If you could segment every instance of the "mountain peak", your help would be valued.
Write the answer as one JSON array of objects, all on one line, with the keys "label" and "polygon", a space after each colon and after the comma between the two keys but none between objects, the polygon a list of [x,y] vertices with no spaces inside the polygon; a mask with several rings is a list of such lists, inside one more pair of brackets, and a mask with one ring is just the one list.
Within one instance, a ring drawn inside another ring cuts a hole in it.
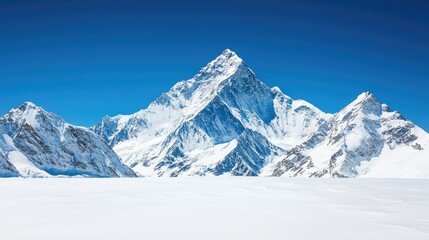
[{"label": "mountain peak", "polygon": [[221,56],[224,56],[228,58],[234,57],[238,57],[238,55],[233,51],[228,48],[226,49],[222,52]]},{"label": "mountain peak", "polygon": [[42,108],[31,102],[27,101],[20,105],[16,108],[11,110],[10,113],[11,114],[16,115],[20,115],[26,113],[26,114],[30,112],[33,113],[37,113],[45,110],[42,109]]},{"label": "mountain peak", "polygon": [[33,109],[40,108],[37,105],[32,102],[28,101],[25,102],[18,107],[18,109],[21,109],[19,110],[24,111],[28,109]]},{"label": "mountain peak", "polygon": [[367,91],[365,92],[364,92],[359,95],[358,94],[357,100],[363,100],[371,98],[375,98],[374,94],[370,93],[372,92]]},{"label": "mountain peak", "polygon": [[62,125],[65,121],[63,119],[54,113],[48,112],[41,107],[31,102],[27,101],[20,105],[19,107],[11,109],[3,118],[8,119],[8,121],[12,121],[17,123],[22,124],[26,123],[34,127],[39,126],[43,121],[48,122],[56,126]]},{"label": "mountain peak", "polygon": [[243,60],[233,51],[227,48],[227,49],[224,50],[220,55],[207,65],[207,66],[211,65],[212,66],[221,66],[225,67],[238,65],[243,63]]},{"label": "mountain peak", "polygon": [[381,114],[382,107],[381,104],[375,97],[371,92],[363,92],[352,102],[340,111],[340,112],[347,113],[351,111],[354,112],[358,111],[362,111],[366,113],[372,113],[377,115]]},{"label": "mountain peak", "polygon": [[348,105],[356,105],[371,104],[381,105],[378,101],[376,97],[370,92],[367,91],[362,93],[350,104]]},{"label": "mountain peak", "polygon": [[200,70],[198,74],[194,78],[197,80],[209,80],[220,77],[224,79],[229,77],[235,73],[240,67],[244,65],[244,61],[234,52],[229,49],[226,49],[217,57]]}]

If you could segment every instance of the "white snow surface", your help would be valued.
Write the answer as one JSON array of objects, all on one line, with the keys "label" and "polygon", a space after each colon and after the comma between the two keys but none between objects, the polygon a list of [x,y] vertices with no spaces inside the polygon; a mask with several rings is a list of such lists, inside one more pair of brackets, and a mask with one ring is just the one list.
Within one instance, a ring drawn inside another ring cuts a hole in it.
[{"label": "white snow surface", "polygon": [[429,180],[409,179],[337,179],[218,177],[180,177],[178,178],[78,179],[29,179],[17,178],[1,179],[0,186],[0,225],[1,239],[14,240],[41,240],[132,239],[249,239],[322,239],[373,240],[378,239],[401,240],[429,240]]}]

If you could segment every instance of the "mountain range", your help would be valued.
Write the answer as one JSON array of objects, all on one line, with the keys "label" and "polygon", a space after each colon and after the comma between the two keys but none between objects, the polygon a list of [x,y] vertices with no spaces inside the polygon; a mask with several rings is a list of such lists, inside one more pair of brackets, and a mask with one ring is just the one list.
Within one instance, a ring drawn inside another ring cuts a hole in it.
[{"label": "mountain range", "polygon": [[386,105],[378,101],[374,95],[368,92],[362,93],[351,103],[335,114],[325,113],[304,100],[295,100],[286,95],[277,87],[270,88],[258,79],[253,71],[232,51],[227,49],[190,79],[176,83],[168,92],[162,94],[146,108],[130,115],[106,116],[96,125],[89,128],[77,127],[64,122],[61,118],[31,103],[25,103],[0,119],[0,175],[29,177],[64,176],[116,177],[131,176],[208,176],[212,175],[314,177],[398,177],[429,178],[429,134]]}]

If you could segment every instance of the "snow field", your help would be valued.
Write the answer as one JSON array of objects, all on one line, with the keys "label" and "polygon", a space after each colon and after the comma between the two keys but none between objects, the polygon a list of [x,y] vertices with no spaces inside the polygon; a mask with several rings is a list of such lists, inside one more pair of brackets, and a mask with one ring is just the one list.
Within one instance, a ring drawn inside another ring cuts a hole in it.
[{"label": "snow field", "polygon": [[429,180],[407,179],[332,179],[225,177],[183,177],[175,178],[97,179],[24,179],[20,178],[0,179],[0,225],[1,239],[13,240],[22,239],[181,239],[368,239],[403,239],[424,240],[429,239]]}]

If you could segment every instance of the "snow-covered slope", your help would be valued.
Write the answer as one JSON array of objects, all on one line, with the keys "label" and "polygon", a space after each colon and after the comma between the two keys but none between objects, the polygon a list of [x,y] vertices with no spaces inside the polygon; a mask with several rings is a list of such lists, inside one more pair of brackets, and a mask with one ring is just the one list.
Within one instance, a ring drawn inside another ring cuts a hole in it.
[{"label": "snow-covered slope", "polygon": [[384,141],[383,148],[378,156],[361,162],[361,164],[358,168],[359,175],[365,177],[396,177],[419,178],[429,178],[429,134],[411,122],[405,119],[399,112],[390,110],[387,105],[382,104],[381,126],[380,130]]},{"label": "snow-covered slope", "polygon": [[395,111],[391,111],[387,105],[379,103],[377,99],[370,93],[363,93],[353,102],[333,116],[332,120],[313,135],[308,141],[293,148],[282,161],[277,164],[273,172],[273,176],[306,176],[329,177],[354,177],[358,176],[383,177],[410,177],[425,178],[429,177],[429,135],[421,129],[405,119],[402,115]]},{"label": "snow-covered slope", "polygon": [[228,49],[202,69],[191,79],[179,82],[144,109],[134,114],[103,118],[101,122],[90,129],[109,143],[124,162],[142,176],[217,175],[224,174],[254,176],[258,175],[279,176],[336,177],[376,176],[403,177],[429,177],[429,164],[428,153],[429,135],[424,131],[402,117],[399,113],[390,111],[386,105],[382,104],[370,93],[363,93],[353,102],[336,114],[326,114],[304,100],[294,100],[287,96],[277,87],[270,88],[257,79],[253,71],[232,50]]},{"label": "snow-covered slope", "polygon": [[0,118],[0,176],[44,177],[59,176],[75,176],[110,177],[135,176],[132,170],[126,166],[122,164],[119,158],[107,144],[95,134],[85,128],[73,126],[64,122],[61,118],[54,114],[46,111],[30,102],[27,102]]}]

